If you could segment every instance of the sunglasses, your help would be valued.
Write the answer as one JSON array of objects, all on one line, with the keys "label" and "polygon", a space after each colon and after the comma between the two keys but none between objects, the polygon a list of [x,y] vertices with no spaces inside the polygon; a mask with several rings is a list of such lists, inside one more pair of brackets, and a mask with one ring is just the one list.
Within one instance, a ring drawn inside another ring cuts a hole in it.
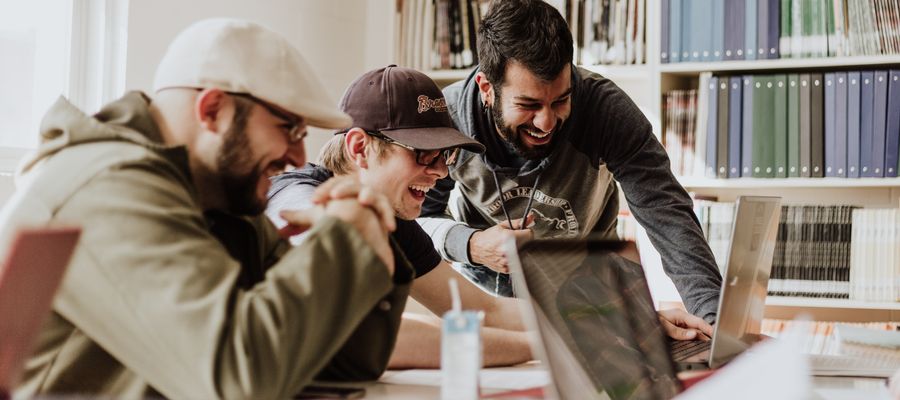
[{"label": "sunglasses", "polygon": [[455,164],[458,158],[460,148],[456,147],[448,149],[432,150],[425,150],[417,149],[413,147],[399,142],[386,136],[379,132],[373,132],[367,131],[366,133],[370,135],[386,142],[414,152],[416,156],[416,164],[427,167],[435,167],[438,160],[443,158],[445,166],[451,166]]},{"label": "sunglasses", "polygon": [[286,122],[285,126],[289,143],[297,143],[303,140],[306,136],[308,131],[303,120],[277,108],[273,105],[265,101],[247,93],[227,92],[229,95],[244,98],[262,107],[275,117]]}]

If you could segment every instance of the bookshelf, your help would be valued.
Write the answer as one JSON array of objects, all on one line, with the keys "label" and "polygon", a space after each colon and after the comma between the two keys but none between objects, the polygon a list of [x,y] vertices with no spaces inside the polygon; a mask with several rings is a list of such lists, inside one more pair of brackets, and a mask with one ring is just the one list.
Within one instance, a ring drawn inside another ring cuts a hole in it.
[{"label": "bookshelf", "polygon": [[[582,65],[587,69],[609,78],[625,91],[645,114],[653,127],[655,135],[662,141],[664,110],[664,94],[670,91],[697,88],[700,74],[705,72],[720,73],[729,75],[816,72],[835,70],[900,68],[900,55],[865,55],[857,56],[667,63],[660,63],[662,15],[661,2],[646,0],[645,51],[644,63],[637,65]],[[868,208],[896,208],[900,202],[900,178],[744,178],[722,179],[679,175],[678,179],[687,190],[702,196],[714,196],[723,201],[733,201],[740,195],[780,195],[786,204],[850,204]],[[817,320],[857,321],[900,321],[900,303],[885,303],[830,299],[777,297],[773,296],[766,301],[766,318],[791,318],[804,312]],[[468,69],[425,72],[442,86],[463,79],[472,71]],[[391,41],[374,43],[369,44],[379,50],[373,66],[395,61],[396,50],[391,47]],[[650,268],[661,269],[658,254],[649,246],[642,246],[642,258],[650,276]],[[395,0],[375,0],[383,5],[384,17],[390,27],[395,27]]]}]

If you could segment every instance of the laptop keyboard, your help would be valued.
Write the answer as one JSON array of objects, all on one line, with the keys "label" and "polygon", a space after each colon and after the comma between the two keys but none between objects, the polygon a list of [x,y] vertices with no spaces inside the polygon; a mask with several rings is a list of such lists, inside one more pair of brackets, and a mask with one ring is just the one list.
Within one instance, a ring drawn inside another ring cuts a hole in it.
[{"label": "laptop keyboard", "polygon": [[711,341],[693,340],[695,341],[676,341],[670,344],[670,352],[674,360],[677,361],[683,360],[689,357],[707,350],[710,348]]}]

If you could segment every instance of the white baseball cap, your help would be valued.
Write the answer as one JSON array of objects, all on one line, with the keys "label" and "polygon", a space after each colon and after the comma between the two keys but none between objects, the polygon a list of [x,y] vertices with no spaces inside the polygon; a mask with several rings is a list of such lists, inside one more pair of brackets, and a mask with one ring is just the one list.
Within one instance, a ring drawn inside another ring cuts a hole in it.
[{"label": "white baseball cap", "polygon": [[249,94],[303,117],[308,125],[330,129],[348,128],[353,124],[351,118],[340,110],[328,94],[324,86],[298,51],[282,36],[255,23],[234,19],[217,18],[202,20],[191,25],[179,34],[169,46],[157,69],[154,84],[155,91],[171,88],[217,88],[224,91]]}]

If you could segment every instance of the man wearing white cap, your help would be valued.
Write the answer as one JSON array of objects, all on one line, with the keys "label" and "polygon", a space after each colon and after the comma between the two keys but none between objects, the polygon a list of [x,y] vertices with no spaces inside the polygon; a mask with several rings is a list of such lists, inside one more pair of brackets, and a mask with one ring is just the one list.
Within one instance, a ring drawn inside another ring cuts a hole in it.
[{"label": "man wearing white cap", "polygon": [[[413,269],[403,257],[395,258],[386,233],[394,228],[393,212],[384,197],[350,182],[327,185],[317,194],[318,207],[310,212],[285,212],[291,232],[312,227],[308,241],[292,249],[263,215],[270,178],[287,164],[303,164],[303,142],[307,124],[332,129],[351,126],[349,117],[338,110],[299,53],[280,36],[257,25],[241,21],[218,19],[198,22],[181,33],[170,46],[157,70],[154,99],[138,92],[128,93],[90,118],[62,98],[50,110],[42,123],[40,149],[23,166],[19,190],[0,215],[4,230],[24,224],[68,223],[82,226],[83,233],[65,279],[15,395],[27,397],[50,394],[126,397],[162,396],[170,398],[289,398],[316,377],[370,380],[381,373],[389,358]],[[343,195],[357,193],[348,199],[331,199],[328,194]]]}]

